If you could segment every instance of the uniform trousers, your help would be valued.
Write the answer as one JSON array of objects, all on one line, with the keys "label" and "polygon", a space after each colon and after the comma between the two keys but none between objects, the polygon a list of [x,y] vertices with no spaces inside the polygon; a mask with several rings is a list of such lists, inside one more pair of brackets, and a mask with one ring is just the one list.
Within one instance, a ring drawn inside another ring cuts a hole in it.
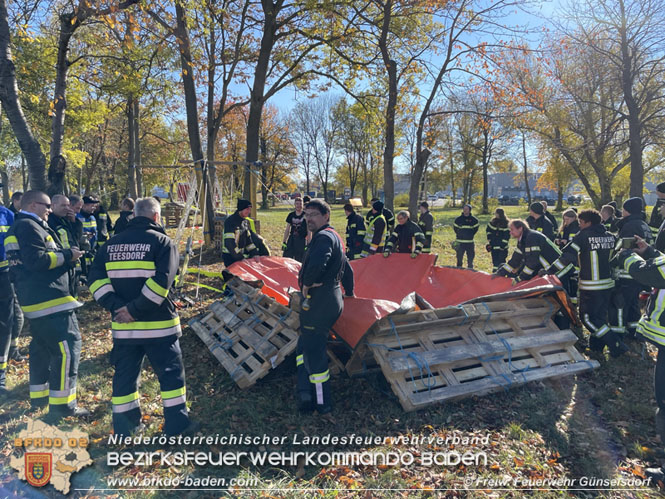
[{"label": "uniform trousers", "polygon": [[458,243],[456,250],[457,263],[457,267],[462,267],[464,254],[466,253],[467,257],[468,268],[473,270],[473,262],[475,255],[475,245],[472,241],[471,243]]},{"label": "uniform trousers", "polygon": [[8,358],[12,334],[12,330],[14,321],[14,292],[10,281],[9,274],[6,270],[5,272],[0,272],[0,386],[6,386],[6,374]]}]

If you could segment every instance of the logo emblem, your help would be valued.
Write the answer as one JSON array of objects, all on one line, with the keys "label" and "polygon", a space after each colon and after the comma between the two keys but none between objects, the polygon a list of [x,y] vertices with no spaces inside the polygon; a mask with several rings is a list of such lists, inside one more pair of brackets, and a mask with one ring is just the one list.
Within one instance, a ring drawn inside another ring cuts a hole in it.
[{"label": "logo emblem", "polygon": [[41,487],[45,485],[50,481],[52,468],[52,454],[48,453],[25,453],[25,469],[26,479],[29,484],[36,487]]}]

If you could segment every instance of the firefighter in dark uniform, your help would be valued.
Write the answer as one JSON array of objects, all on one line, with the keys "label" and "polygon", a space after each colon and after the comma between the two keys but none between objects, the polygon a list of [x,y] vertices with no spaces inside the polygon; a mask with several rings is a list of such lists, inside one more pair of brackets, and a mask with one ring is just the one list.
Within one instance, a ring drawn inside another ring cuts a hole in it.
[{"label": "firefighter in dark uniform", "polygon": [[[64,249],[78,248],[78,242],[71,223],[67,217],[71,211],[69,198],[61,194],[55,194],[52,199],[52,213],[49,214],[48,220],[48,224],[59,236],[61,244]],[[77,271],[75,267],[69,270],[70,278],[70,294],[76,298],[78,295]]]},{"label": "firefighter in dark uniform", "polygon": [[618,234],[618,228],[617,226],[618,220],[615,216],[615,208],[609,204],[602,206],[601,211],[600,211],[602,222],[607,232],[614,234]]},{"label": "firefighter in dark uniform", "polygon": [[387,222],[383,214],[384,210],[384,206],[382,202],[377,200],[372,204],[372,209],[366,218],[366,229],[361,257],[365,257],[373,255],[377,253],[382,253],[386,238]]},{"label": "firefighter in dark uniform", "polygon": [[[644,289],[643,285],[633,279],[625,269],[618,267],[618,274],[619,290],[622,300],[621,307],[617,309],[618,316],[612,325],[618,330],[625,329],[626,334],[630,337],[634,337],[638,322],[641,315],[639,304],[639,294]],[[624,246],[624,240],[628,241],[636,236],[645,240],[649,245],[652,241],[651,230],[643,218],[643,202],[641,198],[635,197],[624,201],[622,217],[618,224],[619,229],[617,250]]]},{"label": "firefighter in dark uniform", "polygon": [[[554,241],[557,246],[561,249],[565,248],[580,231],[580,227],[578,219],[578,215],[576,211],[572,209],[567,209],[563,214],[562,219],[563,219],[561,227],[559,228]],[[574,266],[574,272],[571,272],[569,276],[569,287],[568,291],[572,302],[577,305],[578,301],[578,287],[579,269],[576,262],[572,262]]]},{"label": "firefighter in dark uniform", "polygon": [[[14,306],[13,320],[9,359],[21,362],[26,360],[19,350],[18,345],[18,339],[23,329],[24,319],[22,311],[15,293],[15,288],[12,283],[12,288],[14,291],[13,308]],[[14,217],[20,212],[21,200],[24,193],[17,191],[12,194],[10,201],[10,204],[8,208]]]},{"label": "firefighter in dark uniform", "polygon": [[[385,240],[391,233],[395,226],[395,218],[394,214],[390,209],[386,208],[383,202],[380,203],[382,207],[380,211],[384,218],[386,226],[384,237]],[[367,226],[372,218],[374,218],[375,214],[371,208],[367,213],[365,218],[366,226]],[[380,202],[379,198],[372,198],[370,202],[373,207],[376,202]]]},{"label": "firefighter in dark uniform", "polygon": [[8,262],[4,247],[4,242],[10,228],[14,221],[14,214],[7,208],[0,206],[0,396],[7,394],[6,381],[6,373],[10,347],[14,316],[14,291],[11,284],[9,273]]},{"label": "firefighter in dark uniform", "polygon": [[4,241],[11,275],[24,316],[29,320],[32,337],[29,353],[30,380],[29,384],[31,404],[35,407],[49,406],[49,418],[57,422],[62,417],[87,415],[88,411],[77,406],[76,391],[78,368],[81,349],[81,338],[74,310],[82,305],[69,292],[69,271],[82,254],[77,248],[66,249],[62,248],[59,237],[46,223],[50,207],[50,199],[45,193],[33,190],[25,193],[22,200],[22,208]]},{"label": "firefighter in dark uniform", "polygon": [[347,219],[346,232],[346,255],[349,260],[360,259],[362,251],[365,234],[365,222],[362,216],[356,212],[351,204],[346,204],[344,207],[344,211]]},{"label": "firefighter in dark uniform", "polygon": [[111,353],[111,361],[115,368],[112,394],[113,428],[115,434],[129,435],[139,429],[141,420],[139,382],[144,357],[147,356],[159,380],[164,414],[164,431],[168,436],[193,431],[186,406],[185,374],[179,340],[181,333],[180,320],[173,302],[168,295],[177,271],[179,261],[177,249],[160,224],[160,205],[153,197],[136,200],[134,217],[122,233],[111,238],[99,251],[90,270],[90,289],[95,300],[112,314],[113,349]]},{"label": "firefighter in dark uniform", "polygon": [[[530,280],[537,275],[541,269],[547,270],[560,258],[561,252],[551,240],[538,231],[530,230],[524,220],[512,220],[509,225],[511,237],[517,239],[517,246],[508,262],[503,264],[496,274],[499,276],[514,277],[514,283]],[[567,290],[567,277],[573,268],[572,263],[561,268],[557,268],[557,275]]]},{"label": "firefighter in dark uniform", "polygon": [[234,263],[243,259],[246,253],[249,257],[249,251],[253,251],[256,247],[252,240],[252,225],[249,218],[252,206],[250,202],[240,198],[237,202],[237,210],[225,220],[223,237],[222,256],[225,266],[228,267]]},{"label": "firefighter in dark uniform", "polygon": [[544,216],[544,209],[541,203],[535,202],[530,205],[530,214],[526,221],[528,224],[530,229],[540,232],[553,241],[555,239],[554,234],[554,227],[549,219]]},{"label": "firefighter in dark uniform", "polygon": [[548,205],[547,201],[544,200],[539,203],[543,206],[544,213],[543,211],[543,214],[551,223],[554,231],[556,231],[559,225],[555,215],[551,212],[548,209]]},{"label": "firefighter in dark uniform", "polygon": [[397,215],[398,224],[393,231],[387,242],[383,253],[384,257],[389,257],[391,253],[409,253],[412,258],[416,258],[422,252],[425,241],[425,237],[418,225],[410,220],[408,211],[400,211]]},{"label": "firefighter in dark uniform", "polygon": [[486,228],[486,232],[488,243],[486,246],[486,250],[491,253],[493,268],[492,272],[496,273],[503,263],[505,263],[508,253],[508,249],[510,236],[510,232],[508,226],[508,220],[505,215],[504,209],[497,208],[493,217],[488,224]]},{"label": "firefighter in dark uniform", "polygon": [[346,296],[353,297],[353,276],[351,268],[344,254],[344,248],[341,238],[329,224],[330,216],[330,209],[326,202],[315,200],[309,202],[305,208],[308,229],[313,234],[298,277],[299,285],[305,298],[300,316],[300,324],[301,334],[298,341],[296,362],[298,369],[298,407],[301,412],[310,412],[315,410],[320,414],[330,413],[332,409],[332,399],[330,386],[326,342],[330,330],[343,311],[343,301],[340,280]]},{"label": "firefighter in dark uniform", "polygon": [[613,279],[610,258],[615,246],[616,240],[612,234],[606,231],[601,222],[601,215],[595,210],[584,210],[578,215],[580,230],[564,248],[561,256],[553,265],[549,272],[557,274],[570,265],[579,265],[579,316],[591,334],[589,344],[592,350],[601,350],[607,345],[613,357],[618,357],[628,350],[622,340],[621,335],[611,329],[609,320],[612,304],[612,294],[615,283]]},{"label": "firefighter in dark uniform", "polygon": [[133,217],[133,211],[135,203],[133,199],[129,198],[124,198],[120,206],[121,210],[119,216],[113,228],[113,233],[114,235],[118,234],[124,230],[127,226],[129,222]]},{"label": "firefighter in dark uniform", "polygon": [[425,238],[425,243],[422,252],[426,254],[431,253],[432,242],[434,227],[434,219],[429,210],[428,202],[424,201],[419,204],[419,219],[418,224]]},{"label": "firefighter in dark uniform", "polygon": [[653,238],[655,239],[663,222],[665,219],[661,213],[661,209],[665,204],[665,182],[664,182],[657,185],[656,190],[657,200],[652,210],[649,225],[651,229]]},{"label": "firefighter in dark uniform", "polygon": [[[617,257],[618,263],[625,272],[629,273],[632,278],[643,286],[654,288],[647,304],[646,311],[639,321],[637,328],[638,334],[657,347],[658,351],[654,376],[655,397],[657,406],[656,415],[656,426],[661,442],[665,442],[665,314],[663,314],[662,304],[665,300],[665,256],[650,246],[642,239],[637,236],[636,241],[637,248],[622,250]],[[655,470],[659,475],[657,479],[661,480],[665,479],[662,470]],[[650,475],[652,470],[648,470],[646,475]]]},{"label": "firefighter in dark uniform", "polygon": [[97,197],[94,197],[97,201],[96,207],[94,212],[94,216],[96,221],[97,232],[98,236],[97,241],[97,247],[102,246],[113,234],[113,224],[105,207],[99,201]]},{"label": "firefighter in dark uniform", "polygon": [[665,252],[665,203],[661,203],[659,209],[661,216],[663,216],[664,220],[661,224],[657,233],[655,239],[654,245],[655,249],[661,252]]},{"label": "firefighter in dark uniform", "polygon": [[19,191],[15,191],[11,196],[9,209],[15,217],[20,211],[21,207],[21,201],[23,193]]},{"label": "firefighter in dark uniform", "polygon": [[294,202],[295,210],[288,214],[286,220],[286,226],[283,238],[282,248],[284,257],[292,258],[302,263],[307,242],[307,237],[308,233],[303,208],[303,202],[301,198],[296,198]]},{"label": "firefighter in dark uniform", "polygon": [[462,267],[464,254],[466,253],[467,257],[468,268],[473,269],[473,262],[475,255],[475,249],[474,238],[479,228],[479,222],[477,218],[471,214],[472,205],[466,204],[461,215],[455,219],[453,227],[456,235],[456,239],[453,244],[456,253],[457,261],[457,267]]},{"label": "firefighter in dark uniform", "polygon": [[97,222],[94,215],[98,202],[93,196],[84,196],[82,200],[83,204],[79,212],[76,216],[82,224],[83,234],[86,238],[90,248],[85,251],[84,261],[82,267],[83,276],[87,276],[88,271],[94,257],[96,249],[96,244],[98,239]]}]

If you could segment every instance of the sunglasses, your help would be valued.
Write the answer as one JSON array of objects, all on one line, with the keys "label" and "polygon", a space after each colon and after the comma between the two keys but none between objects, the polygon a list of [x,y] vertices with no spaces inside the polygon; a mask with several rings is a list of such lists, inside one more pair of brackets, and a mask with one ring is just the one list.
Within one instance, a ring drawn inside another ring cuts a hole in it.
[{"label": "sunglasses", "polygon": [[36,202],[34,203],[39,204],[44,206],[48,209],[52,208],[50,203]]}]

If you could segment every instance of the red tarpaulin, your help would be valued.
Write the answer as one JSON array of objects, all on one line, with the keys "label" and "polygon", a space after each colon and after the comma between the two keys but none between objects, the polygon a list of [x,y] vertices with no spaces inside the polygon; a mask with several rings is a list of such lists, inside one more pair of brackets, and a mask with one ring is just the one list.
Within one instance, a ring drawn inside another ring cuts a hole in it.
[{"label": "red tarpaulin", "polygon": [[[457,268],[435,266],[436,255],[420,255],[414,260],[407,254],[393,254],[388,258],[378,255],[351,262],[355,280],[355,298],[344,300],[344,311],[334,326],[335,332],[353,348],[373,323],[397,309],[404,298],[414,291],[436,308],[457,305],[479,297],[510,291],[528,289],[559,284],[555,277],[539,277],[512,287],[512,279],[502,277],[494,278],[488,273]],[[235,263],[227,270],[246,281],[261,280],[264,284],[262,292],[283,304],[289,305],[289,288],[298,289],[297,279],[300,263],[289,258],[275,257],[257,257]]]}]

